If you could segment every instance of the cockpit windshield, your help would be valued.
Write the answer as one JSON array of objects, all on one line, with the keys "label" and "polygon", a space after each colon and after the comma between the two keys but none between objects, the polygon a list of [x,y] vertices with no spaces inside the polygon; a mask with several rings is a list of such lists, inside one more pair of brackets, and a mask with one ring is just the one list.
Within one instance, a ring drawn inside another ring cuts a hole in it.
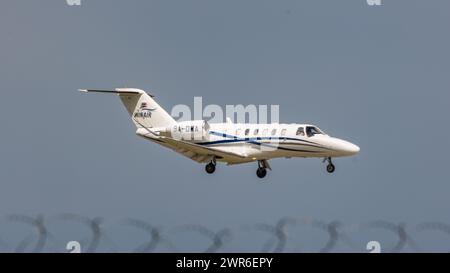
[{"label": "cockpit windshield", "polygon": [[312,126],[306,126],[306,133],[308,137],[311,137],[317,134],[324,134],[318,127]]}]

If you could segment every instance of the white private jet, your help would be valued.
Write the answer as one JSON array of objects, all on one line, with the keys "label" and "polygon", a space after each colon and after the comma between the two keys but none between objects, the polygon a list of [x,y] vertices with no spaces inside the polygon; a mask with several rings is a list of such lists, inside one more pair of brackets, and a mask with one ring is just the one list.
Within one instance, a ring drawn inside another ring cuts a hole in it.
[{"label": "white private jet", "polygon": [[198,120],[177,122],[152,98],[155,97],[142,90],[133,88],[117,88],[113,90],[80,89],[81,92],[92,92],[117,94],[126,108],[137,128],[136,133],[137,135],[171,149],[199,163],[207,163],[205,169],[208,174],[215,172],[216,162],[225,162],[229,165],[258,161],[257,177],[262,178],[266,177],[267,169],[271,170],[268,160],[273,158],[310,157],[319,157],[328,162],[326,169],[330,173],[334,173],[335,167],[330,158],[355,155],[359,152],[360,148],[350,142],[329,136],[322,131],[316,126],[309,124],[244,124],[232,123],[228,117],[226,123],[209,124],[206,120]]}]

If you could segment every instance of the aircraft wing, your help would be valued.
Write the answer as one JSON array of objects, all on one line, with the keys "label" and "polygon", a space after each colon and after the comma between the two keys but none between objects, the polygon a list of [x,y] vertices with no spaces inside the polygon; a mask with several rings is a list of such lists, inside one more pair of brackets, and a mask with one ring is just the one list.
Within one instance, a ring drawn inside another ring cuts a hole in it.
[{"label": "aircraft wing", "polygon": [[243,154],[215,149],[197,144],[188,142],[181,140],[177,140],[167,137],[161,137],[157,139],[164,142],[165,146],[197,162],[202,163],[210,162],[213,157],[215,156],[217,160],[225,161],[229,163],[241,163],[251,161]]}]

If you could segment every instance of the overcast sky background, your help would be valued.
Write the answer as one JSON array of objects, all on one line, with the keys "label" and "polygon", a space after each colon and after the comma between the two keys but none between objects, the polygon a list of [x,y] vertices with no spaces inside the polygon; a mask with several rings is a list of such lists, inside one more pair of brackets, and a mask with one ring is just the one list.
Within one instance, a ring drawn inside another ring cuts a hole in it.
[{"label": "overcast sky background", "polygon": [[[384,0],[382,7],[370,7],[363,0],[343,1],[308,0],[146,1],[83,1],[80,7],[69,7],[64,0],[42,1],[9,1],[0,2],[0,120],[1,130],[0,153],[0,216],[16,213],[30,215],[53,215],[64,212],[115,219],[135,217],[163,226],[197,223],[213,228],[259,223],[274,223],[283,216],[302,217],[356,224],[377,219],[414,224],[425,221],[450,222],[449,179],[450,129],[448,125],[450,97],[450,1]],[[320,159],[279,159],[270,161],[273,171],[262,181],[255,176],[256,163],[230,167],[221,164],[214,175],[205,174],[204,166],[136,136],[134,126],[117,97],[97,94],[88,95],[77,92],[77,88],[111,88],[123,86],[141,88],[155,95],[158,102],[169,111],[176,104],[193,105],[193,96],[203,96],[203,104],[280,104],[280,122],[315,123],[328,134],[348,140],[362,147],[359,156],[335,160],[336,173],[329,175]]]}]

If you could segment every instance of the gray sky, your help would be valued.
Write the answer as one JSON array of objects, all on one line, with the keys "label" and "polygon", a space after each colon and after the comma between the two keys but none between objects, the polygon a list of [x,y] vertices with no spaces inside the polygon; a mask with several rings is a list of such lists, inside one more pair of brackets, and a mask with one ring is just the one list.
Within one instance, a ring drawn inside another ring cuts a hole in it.
[{"label": "gray sky", "polygon": [[[1,140],[0,145],[0,216],[12,213],[53,215],[63,212],[117,219],[131,216],[167,226],[198,222],[213,228],[276,221],[283,216],[318,218],[327,221],[338,219],[346,223],[357,223],[376,219],[412,223],[432,220],[450,222],[448,163],[450,130],[448,126],[450,76],[449,1],[384,0],[382,7],[370,7],[363,1],[288,0],[166,1],[83,1],[80,7],[68,7],[64,0],[42,1],[9,1],[0,2],[0,80],[2,87],[0,105]],[[134,126],[116,96],[84,95],[75,91],[79,88],[111,88],[123,86],[141,88],[155,95],[158,102],[168,110],[176,104],[193,105],[193,96],[202,96],[204,104],[279,104],[281,122],[312,122],[331,135],[349,140],[361,146],[361,153],[353,158],[335,159],[337,171],[330,176],[319,159],[278,159],[271,162],[273,170],[262,183],[255,175],[256,163],[230,167],[221,164],[213,176],[205,174],[203,166],[136,136]]]}]

